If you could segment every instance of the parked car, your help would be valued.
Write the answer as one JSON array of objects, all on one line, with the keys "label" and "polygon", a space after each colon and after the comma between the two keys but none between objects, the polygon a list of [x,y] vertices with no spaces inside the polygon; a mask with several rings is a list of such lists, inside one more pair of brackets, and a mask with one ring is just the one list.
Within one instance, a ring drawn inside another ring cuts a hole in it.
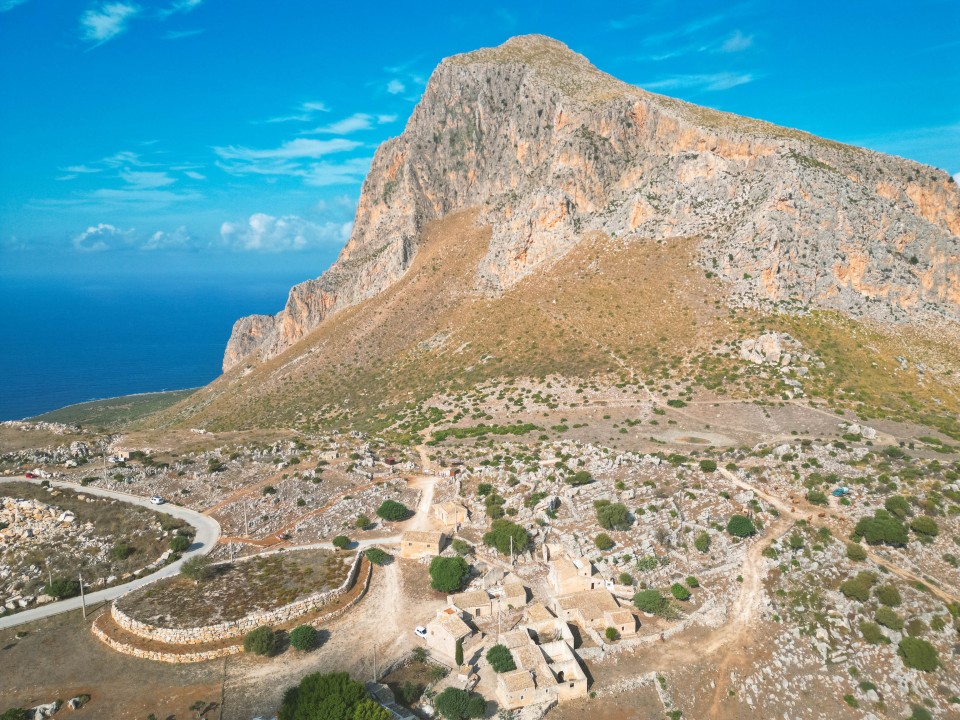
[{"label": "parked car", "polygon": [[25,478],[30,479],[35,479],[39,476],[31,472],[27,472],[26,474],[25,472]]},{"label": "parked car", "polygon": [[426,639],[427,635],[427,629],[423,626],[417,626],[414,630],[415,633],[418,637]]},{"label": "parked car", "polygon": [[155,505],[160,505],[164,504],[165,500],[160,496],[154,496],[150,498],[150,502]]}]

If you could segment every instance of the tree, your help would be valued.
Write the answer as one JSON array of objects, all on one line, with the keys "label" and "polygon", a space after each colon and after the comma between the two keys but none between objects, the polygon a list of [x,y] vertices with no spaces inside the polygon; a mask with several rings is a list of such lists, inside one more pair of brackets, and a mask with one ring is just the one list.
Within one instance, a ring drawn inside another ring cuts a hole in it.
[{"label": "tree", "polygon": [[615,641],[620,638],[620,633],[616,628],[611,626],[605,629],[605,636],[607,640],[611,642]]},{"label": "tree", "polygon": [[496,644],[489,649],[486,654],[486,658],[495,672],[500,673],[511,671],[516,669],[516,665],[511,652],[505,645],[500,644]]},{"label": "tree", "polygon": [[934,537],[939,534],[939,527],[935,520],[931,517],[924,515],[913,519],[910,524],[910,528],[915,532],[923,536]]},{"label": "tree", "polygon": [[270,656],[274,654],[278,645],[276,633],[269,626],[261,626],[250,632],[244,637],[243,646],[245,652],[263,656]]},{"label": "tree", "polygon": [[458,638],[455,645],[455,663],[457,667],[463,666],[464,661],[464,655],[463,642],[462,638]]},{"label": "tree", "polygon": [[361,701],[354,706],[352,713],[347,715],[347,720],[392,720],[393,716],[388,710],[372,699],[368,698]]},{"label": "tree", "polygon": [[455,687],[448,687],[436,696],[434,703],[437,711],[448,720],[466,720],[470,718],[478,718],[484,715],[486,707],[486,703],[482,696],[472,695],[466,691]]},{"label": "tree", "polygon": [[492,484],[488,483],[480,483],[477,488],[477,492],[479,496],[487,496],[492,492],[493,488]]},{"label": "tree", "polygon": [[749,518],[743,515],[735,514],[729,520],[726,528],[729,533],[737,537],[745,538],[754,535],[756,531],[753,524]]},{"label": "tree", "polygon": [[595,511],[598,522],[602,528],[609,530],[626,530],[630,525],[629,511],[623,503],[611,503],[606,500],[602,500],[595,503]]},{"label": "tree", "polygon": [[355,526],[357,529],[364,530],[368,529],[372,524],[370,518],[364,514],[360,514],[357,518],[355,522]]},{"label": "tree", "polygon": [[687,600],[692,596],[688,589],[679,583],[675,583],[671,585],[670,592],[677,600],[683,601]]},{"label": "tree", "polygon": [[635,594],[633,601],[635,606],[640,610],[646,613],[655,614],[661,612],[666,604],[666,600],[658,590],[654,589],[648,589]]},{"label": "tree", "polygon": [[705,553],[709,550],[711,541],[710,535],[706,531],[702,531],[695,537],[694,542],[695,548],[701,553]]},{"label": "tree", "polygon": [[44,586],[44,594],[48,595],[58,600],[73,597],[80,593],[80,581],[66,578],[58,578]]},{"label": "tree", "polygon": [[0,715],[0,720],[28,720],[28,718],[32,717],[32,714],[28,714],[27,710],[20,708],[10,708]]},{"label": "tree", "polygon": [[483,535],[484,544],[494,548],[503,555],[509,554],[511,550],[511,537],[513,542],[512,550],[516,553],[525,551],[529,542],[529,535],[523,527],[504,519],[493,520],[490,531]]},{"label": "tree", "polygon": [[332,543],[335,548],[340,549],[346,549],[351,543],[350,538],[344,535],[338,535],[333,538]]},{"label": "tree", "polygon": [[191,543],[189,538],[185,535],[177,534],[170,541],[170,550],[174,553],[183,553],[188,549]]},{"label": "tree", "polygon": [[301,651],[307,651],[311,649],[315,646],[317,640],[318,634],[315,628],[309,625],[300,625],[293,629],[290,633],[289,637],[291,646],[295,649]]},{"label": "tree", "polygon": [[365,555],[370,562],[376,565],[382,566],[386,564],[390,561],[392,556],[383,550],[382,549],[373,547],[374,548],[369,548],[365,551]]},{"label": "tree", "polygon": [[939,667],[939,658],[937,650],[927,641],[914,637],[905,637],[898,643],[898,653],[907,667],[927,672],[934,672]]},{"label": "tree", "polygon": [[592,476],[588,471],[581,470],[566,478],[565,482],[573,486],[580,486],[592,483],[594,480]]},{"label": "tree", "polygon": [[278,720],[389,720],[389,714],[379,714],[369,705],[370,699],[363,684],[350,678],[346,672],[326,674],[316,673],[305,676],[298,685],[288,689],[284,694],[281,706],[278,713]]},{"label": "tree", "polygon": [[432,559],[429,569],[431,580],[431,587],[436,590],[447,593],[455,592],[463,586],[470,574],[470,566],[461,556],[449,557],[436,556]]},{"label": "tree", "polygon": [[181,574],[190,579],[197,585],[202,581],[206,579],[212,574],[212,570],[210,562],[207,556],[199,555],[195,555],[185,560],[180,569]]},{"label": "tree", "polygon": [[469,554],[472,550],[472,546],[465,541],[459,538],[453,539],[451,544],[452,548],[458,555],[463,556]]},{"label": "tree", "polygon": [[705,459],[700,461],[699,466],[701,470],[706,473],[711,473],[715,472],[717,468],[717,463],[713,460]]},{"label": "tree", "polygon": [[392,500],[385,500],[376,511],[377,516],[385,520],[392,521],[401,521],[406,519],[411,514],[408,508],[402,503]]},{"label": "tree", "polygon": [[595,544],[597,548],[603,551],[608,550],[614,546],[614,541],[607,533],[599,533],[595,538]]}]

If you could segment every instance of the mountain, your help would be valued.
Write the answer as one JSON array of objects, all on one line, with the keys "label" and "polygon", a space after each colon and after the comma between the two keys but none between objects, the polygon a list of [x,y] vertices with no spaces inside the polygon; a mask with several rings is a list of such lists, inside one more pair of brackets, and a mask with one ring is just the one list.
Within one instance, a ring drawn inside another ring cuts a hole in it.
[{"label": "mountain", "polygon": [[336,262],[322,277],[294,286],[282,313],[247,317],[236,322],[224,356],[224,370],[278,356],[333,315],[385,291],[407,273],[422,247],[426,224],[465,209],[477,209],[476,225],[490,228],[490,241],[466,285],[477,297],[498,297],[535,271],[561,259],[593,231],[626,241],[697,237],[696,263],[721,279],[738,304],[838,310],[848,315],[901,323],[937,317],[960,320],[960,193],[949,174],[920,164],[653,94],[606,75],[559,42],[541,36],[522,36],[498,46],[448,58],[435,70],[403,133],[379,147],[363,187],[353,233]]},{"label": "mountain", "polygon": [[[221,378],[145,422],[145,426],[231,428],[347,426],[384,430],[412,439],[430,420],[424,409],[443,396],[520,381],[547,388],[552,377],[633,389],[638,404],[676,395],[681,388],[713,398],[783,401],[803,387],[804,397],[869,418],[888,417],[942,427],[960,439],[960,193],[948,174],[923,165],[649,93],[604,74],[554,39],[527,35],[499,46],[445,59],[434,72],[403,133],[379,147],[363,187],[352,236],[335,263],[323,276],[294,287],[282,313],[239,319],[229,342]],[[746,341],[778,332],[799,356],[814,357],[797,377],[746,369],[740,353]]]}]

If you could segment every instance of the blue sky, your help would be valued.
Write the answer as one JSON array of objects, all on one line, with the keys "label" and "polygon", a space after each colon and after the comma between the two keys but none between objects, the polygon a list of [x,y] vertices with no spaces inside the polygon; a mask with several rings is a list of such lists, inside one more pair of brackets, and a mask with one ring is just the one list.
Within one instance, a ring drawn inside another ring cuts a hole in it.
[{"label": "blue sky", "polygon": [[554,36],[619,78],[657,92],[912,158],[958,174],[960,165],[960,2],[954,0],[899,2],[625,2],[484,4],[481,10],[449,3],[323,3],[301,0],[108,0],[0,0],[0,275],[108,274],[114,271],[303,278],[316,276],[330,263],[348,235],[363,176],[379,142],[400,133],[434,66],[445,56],[499,43],[512,35],[535,32]]}]

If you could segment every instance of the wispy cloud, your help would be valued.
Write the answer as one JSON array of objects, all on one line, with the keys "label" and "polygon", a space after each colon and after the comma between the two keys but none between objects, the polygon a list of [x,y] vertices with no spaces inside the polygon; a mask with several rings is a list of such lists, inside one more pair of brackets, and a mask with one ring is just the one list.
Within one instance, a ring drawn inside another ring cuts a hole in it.
[{"label": "wispy cloud", "polygon": [[386,86],[386,90],[388,93],[396,95],[405,92],[406,88],[406,85],[398,79],[394,78],[389,81]]},{"label": "wispy cloud", "polygon": [[739,29],[724,40],[719,49],[719,52],[726,53],[731,53],[740,52],[751,47],[753,43],[753,35],[744,35]]},{"label": "wispy cloud", "polygon": [[726,90],[755,81],[756,76],[751,73],[719,72],[721,73],[676,75],[654,81],[638,84],[642,87],[649,90],[688,90],[712,92]]},{"label": "wispy cloud", "polygon": [[26,0],[0,0],[0,12],[7,12],[18,6],[28,1]]},{"label": "wispy cloud", "polygon": [[141,11],[140,6],[121,2],[114,2],[104,4],[95,9],[89,9],[82,15],[80,20],[83,39],[97,46],[102,44],[125,32],[128,28],[128,22]]},{"label": "wispy cloud", "polygon": [[367,157],[365,158],[352,158],[339,163],[322,162],[313,164],[308,168],[303,176],[305,184],[316,187],[351,184],[361,182],[368,172],[373,158]]},{"label": "wispy cloud", "polygon": [[186,226],[181,226],[170,232],[159,230],[153,233],[147,241],[141,245],[141,249],[147,251],[178,249],[183,249],[196,244],[196,240],[187,230]]},{"label": "wispy cloud", "polygon": [[191,179],[196,180],[207,180],[206,176],[200,173],[193,170],[184,171],[184,175]]},{"label": "wispy cloud", "polygon": [[317,101],[303,102],[293,113],[269,118],[264,122],[271,123],[300,122],[306,122],[314,119],[316,114],[320,112],[328,112],[329,110],[325,103]]},{"label": "wispy cloud", "polygon": [[270,252],[296,251],[318,246],[342,244],[349,236],[352,229],[352,222],[339,223],[331,222],[318,224],[294,215],[278,217],[263,213],[255,213],[244,223],[223,222],[220,232],[222,241],[228,247],[242,250]]},{"label": "wispy cloud", "polygon": [[129,185],[141,189],[150,189],[154,188],[165,187],[175,183],[176,179],[171,177],[165,172],[139,171],[133,171],[125,170],[120,173],[120,177]]},{"label": "wispy cloud", "polygon": [[[848,139],[838,138],[843,141],[883,152],[950,169],[960,166],[960,122],[954,124],[909,128],[903,128],[887,133]],[[944,157],[952,157],[952,161],[944,162]],[[951,168],[943,167],[952,164]]]},{"label": "wispy cloud", "polygon": [[162,37],[167,40],[175,40],[189,38],[203,33],[205,31],[201,29],[187,29],[189,30],[169,31],[165,32]]},{"label": "wispy cloud", "polygon": [[304,132],[308,134],[330,134],[341,135],[368,129],[372,128],[374,119],[371,115],[364,113],[356,113],[348,117]]},{"label": "wispy cloud", "polygon": [[213,147],[214,152],[224,160],[252,161],[257,160],[281,160],[307,158],[319,158],[330,154],[349,151],[359,147],[362,143],[342,138],[336,138],[328,140],[319,140],[301,138],[286,142],[277,148],[259,150],[240,146]]},{"label": "wispy cloud", "polygon": [[200,6],[204,0],[175,0],[166,8],[159,10],[159,15],[164,18],[177,13],[189,12]]},{"label": "wispy cloud", "polygon": [[71,173],[78,173],[82,174],[93,173],[97,173],[102,171],[102,168],[90,167],[82,164],[78,165],[69,166],[64,170]]}]

